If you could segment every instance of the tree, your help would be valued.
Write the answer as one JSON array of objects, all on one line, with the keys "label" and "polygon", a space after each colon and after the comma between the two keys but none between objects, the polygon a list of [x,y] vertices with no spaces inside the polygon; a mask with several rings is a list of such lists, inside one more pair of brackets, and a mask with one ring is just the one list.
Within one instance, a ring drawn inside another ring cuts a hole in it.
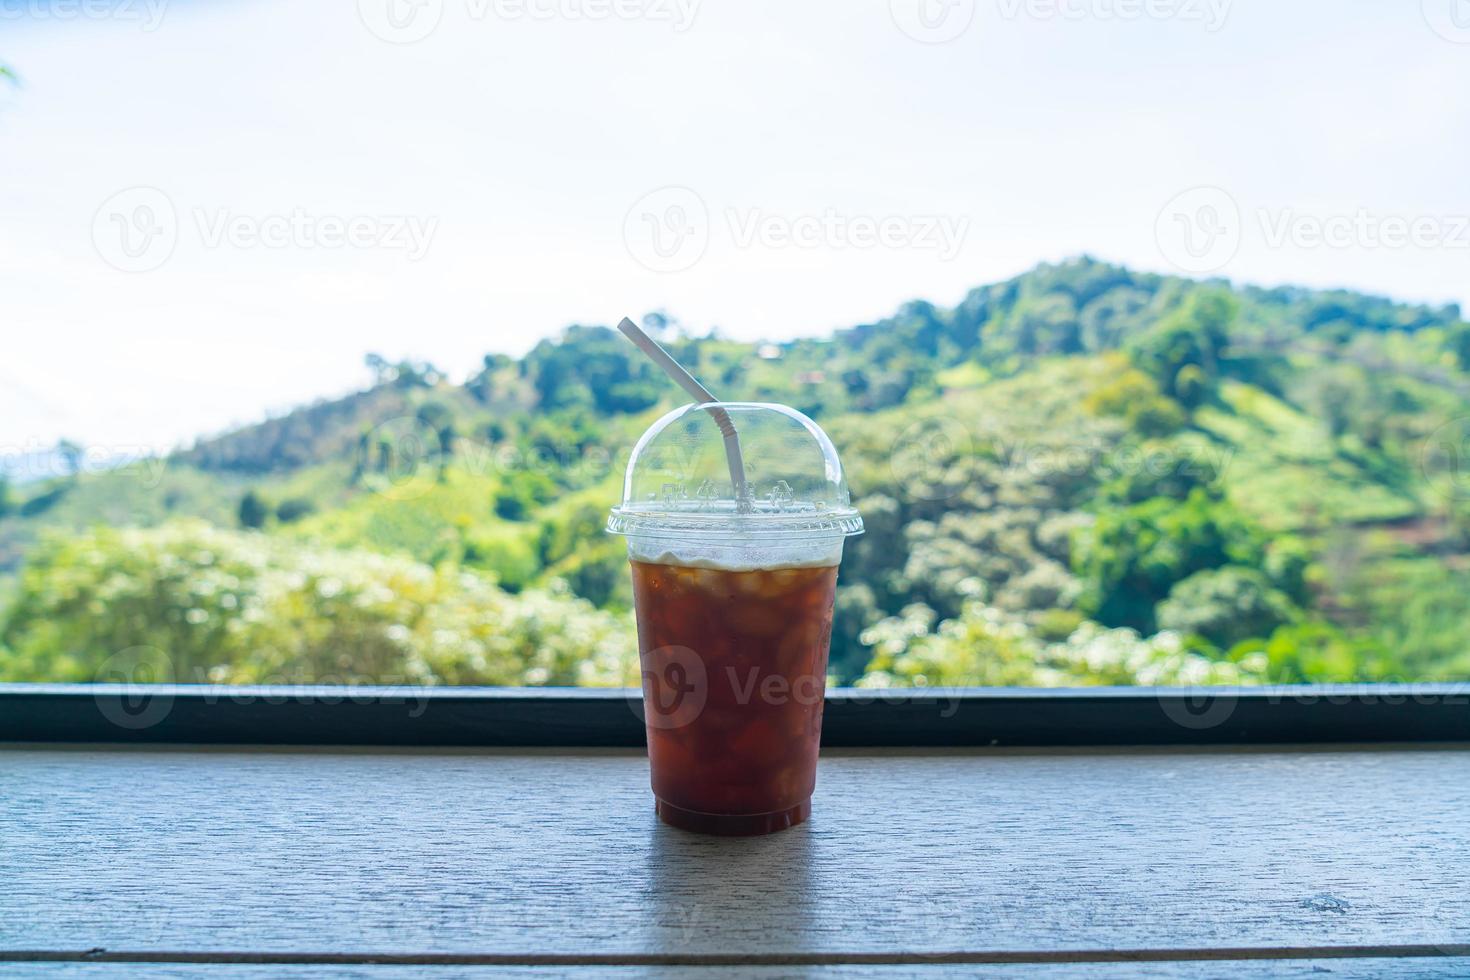
[{"label": "tree", "polygon": [[543,341],[530,352],[524,362],[531,374],[541,409],[546,411],[585,405],[605,414],[638,412],[655,404],[670,388],[654,367],[630,344],[616,332],[605,327],[572,326],[568,329],[559,342]]},{"label": "tree", "polygon": [[433,431],[438,445],[439,464],[442,470],[454,453],[454,443],[458,436],[455,419],[451,410],[441,402],[429,401],[419,406],[415,414],[417,421]]},{"label": "tree", "polygon": [[1463,371],[1470,371],[1470,323],[1460,322],[1450,328],[1447,335],[1448,346],[1459,368]]},{"label": "tree", "polygon": [[315,512],[317,508],[314,502],[308,498],[300,497],[293,497],[283,500],[277,507],[275,513],[277,520],[283,524],[293,523]]},{"label": "tree", "polygon": [[1090,622],[1082,623],[1061,641],[1047,642],[1019,618],[981,602],[971,602],[959,618],[936,624],[932,609],[917,604],[906,607],[900,615],[883,620],[864,633],[876,652],[866,674],[857,683],[858,687],[883,688],[902,686],[1076,686],[1130,684],[1169,685],[1234,684],[1263,680],[1264,658],[1256,655],[1233,662],[1211,661],[1192,649],[1177,633],[1144,636],[1129,628],[1107,629]]},{"label": "tree", "polygon": [[238,509],[238,520],[241,527],[249,529],[258,529],[264,526],[272,510],[265,500],[254,490],[249,490],[242,496]]},{"label": "tree", "polygon": [[55,452],[62,462],[68,477],[74,478],[80,473],[82,460],[84,453],[83,446],[69,439],[60,439],[55,448]]},{"label": "tree", "polygon": [[[1152,438],[1170,435],[1182,428],[1187,420],[1178,403],[1163,394],[1158,383],[1151,376],[1136,368],[1125,367],[1116,376],[1093,391],[1084,401],[1084,406],[1091,414],[1116,416],[1124,419],[1130,429],[1145,437]],[[1107,355],[1111,358],[1127,363],[1116,355]]]},{"label": "tree", "polygon": [[1273,630],[1291,617],[1291,603],[1286,596],[1274,588],[1263,573],[1255,569],[1231,566],[1197,572],[1175,584],[1156,612],[1159,628],[1196,634],[1225,650],[1244,640],[1269,637]]},{"label": "tree", "polygon": [[1081,607],[1108,626],[1125,626],[1149,632],[1155,627],[1154,607],[1179,582],[1197,572],[1228,564],[1259,565],[1262,554],[1261,536],[1232,506],[1197,487],[1184,502],[1158,497],[1130,507],[1100,513],[1092,527],[1079,536],[1075,567],[1085,584]]},{"label": "tree", "polygon": [[149,530],[100,529],[80,535],[47,537],[36,549],[18,582],[14,606],[0,633],[0,648],[11,653],[0,665],[7,680],[93,681],[114,655],[143,648],[157,652],[176,681],[196,683],[341,683],[354,680],[385,684],[637,685],[637,660],[631,624],[625,617],[596,610],[557,586],[508,595],[485,576],[452,565],[437,569],[415,561],[358,550],[314,550],[268,536],[222,531],[192,520]]},{"label": "tree", "polygon": [[1139,366],[1157,380],[1164,392],[1188,407],[1195,407],[1204,400],[1209,386],[1218,376],[1222,352],[1229,341],[1229,331],[1239,305],[1226,290],[1209,289],[1194,292],[1175,312],[1129,344],[1130,355]]},{"label": "tree", "polygon": [[391,383],[396,377],[396,371],[390,362],[378,353],[370,352],[364,356],[364,364],[373,374],[375,384],[380,385]]}]

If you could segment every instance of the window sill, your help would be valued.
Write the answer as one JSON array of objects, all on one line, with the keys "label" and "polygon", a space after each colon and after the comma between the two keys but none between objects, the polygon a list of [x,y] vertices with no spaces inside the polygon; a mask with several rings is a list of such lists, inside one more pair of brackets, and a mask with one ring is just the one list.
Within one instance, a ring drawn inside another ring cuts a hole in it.
[{"label": "window sill", "polygon": [[0,813],[0,969],[42,976],[157,977],[168,962],[188,976],[279,977],[288,963],[337,964],[326,976],[398,978],[425,964],[460,964],[456,979],[511,965],[547,977],[581,967],[600,976],[682,975],[694,965],[712,977],[787,975],[796,967],[838,976],[974,976],[976,964],[1007,964],[1000,977],[1309,976],[1329,963],[1334,976],[1463,976],[1470,972],[1470,752],[1462,750],[843,750],[823,753],[813,820],[768,839],[694,837],[655,822],[642,754],[626,750],[244,751],[11,747],[0,751],[6,793]]},{"label": "window sill", "polygon": [[[638,691],[565,688],[271,687],[0,684],[0,742],[433,746],[641,746],[644,740]],[[1368,684],[1227,688],[1156,688],[872,690],[829,690],[824,714],[823,744],[828,747],[1219,745],[1334,743],[1470,742],[1470,684]]]}]

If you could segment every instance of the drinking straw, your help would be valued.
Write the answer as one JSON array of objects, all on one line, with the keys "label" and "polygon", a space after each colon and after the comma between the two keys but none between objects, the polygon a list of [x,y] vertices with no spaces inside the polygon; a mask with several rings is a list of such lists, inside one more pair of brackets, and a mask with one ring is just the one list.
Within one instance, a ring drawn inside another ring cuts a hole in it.
[{"label": "drinking straw", "polygon": [[705,405],[722,433],[728,466],[739,508],[743,510],[749,507],[748,490],[738,434],[728,413],[722,406],[706,404],[718,402],[717,398],[672,357],[665,349],[628,318],[624,317],[618,324],[618,329],[671,378],[700,403]]}]

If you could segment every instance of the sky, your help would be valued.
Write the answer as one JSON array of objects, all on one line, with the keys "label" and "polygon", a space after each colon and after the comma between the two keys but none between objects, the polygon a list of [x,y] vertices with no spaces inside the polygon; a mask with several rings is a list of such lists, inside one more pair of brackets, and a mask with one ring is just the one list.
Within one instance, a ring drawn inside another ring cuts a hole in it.
[{"label": "sky", "polygon": [[0,90],[0,459],[71,438],[112,453],[164,448],[365,385],[364,353],[429,360],[462,378],[490,351],[518,354],[572,323],[603,323],[661,308],[691,327],[749,339],[819,335],[884,316],[913,297],[952,306],[972,287],[1083,252],[1146,270],[1364,290],[1410,301],[1470,303],[1470,1],[1446,0],[804,0],[0,0],[0,58],[23,82]]}]

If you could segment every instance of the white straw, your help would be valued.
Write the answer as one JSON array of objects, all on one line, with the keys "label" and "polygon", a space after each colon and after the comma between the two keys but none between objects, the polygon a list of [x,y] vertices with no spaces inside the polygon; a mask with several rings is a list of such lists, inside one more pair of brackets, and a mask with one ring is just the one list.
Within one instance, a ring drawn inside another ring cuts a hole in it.
[{"label": "white straw", "polygon": [[[718,399],[673,358],[667,351],[626,316],[618,325],[619,330],[681,387],[701,404],[718,402]],[[727,411],[719,407],[708,407],[708,411],[715,421],[723,436],[727,462],[737,501],[744,503],[748,501],[748,491],[738,434]]]}]

